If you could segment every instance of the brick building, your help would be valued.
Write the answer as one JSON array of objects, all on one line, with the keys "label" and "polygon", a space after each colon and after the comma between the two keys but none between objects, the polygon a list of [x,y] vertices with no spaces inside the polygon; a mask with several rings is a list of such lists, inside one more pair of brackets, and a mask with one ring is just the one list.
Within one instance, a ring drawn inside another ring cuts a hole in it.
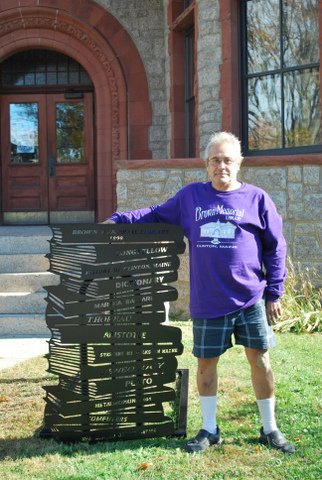
[{"label": "brick building", "polygon": [[[202,154],[210,132],[222,130],[232,131],[242,139],[245,158],[241,173],[243,179],[262,187],[271,195],[283,216],[290,255],[304,264],[321,269],[321,247],[318,242],[321,223],[321,74],[322,2],[318,0],[80,0],[2,0],[0,4],[0,53],[1,151],[0,221],[4,225],[35,225],[62,222],[99,222],[116,209],[123,210],[162,202],[188,182],[206,180]],[[187,258],[183,258],[180,278],[181,300],[177,306],[185,309],[188,287]]]}]

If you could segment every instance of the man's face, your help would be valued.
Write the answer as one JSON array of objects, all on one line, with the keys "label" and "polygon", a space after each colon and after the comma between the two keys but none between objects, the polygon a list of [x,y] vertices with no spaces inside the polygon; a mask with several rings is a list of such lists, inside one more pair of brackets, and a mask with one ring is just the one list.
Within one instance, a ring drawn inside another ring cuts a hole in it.
[{"label": "man's face", "polygon": [[239,183],[237,180],[237,176],[240,166],[241,161],[235,148],[231,143],[223,143],[214,145],[210,148],[207,163],[207,171],[213,187],[218,190],[224,190],[222,191],[232,190],[239,187]]}]

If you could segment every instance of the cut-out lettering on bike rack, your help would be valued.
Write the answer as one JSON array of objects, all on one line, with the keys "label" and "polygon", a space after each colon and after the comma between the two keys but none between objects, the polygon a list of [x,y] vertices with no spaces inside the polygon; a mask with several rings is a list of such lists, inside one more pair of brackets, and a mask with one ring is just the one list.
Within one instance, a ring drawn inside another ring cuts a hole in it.
[{"label": "cut-out lettering on bike rack", "polygon": [[180,227],[167,224],[103,224],[93,225],[76,224],[52,226],[52,236],[49,255],[50,271],[60,276],[60,285],[47,287],[47,299],[46,321],[51,333],[48,356],[48,371],[58,376],[58,385],[43,387],[46,393],[45,402],[44,427],[40,437],[52,437],[59,441],[97,441],[166,436],[186,436],[188,385],[188,369],[178,369],[177,357],[183,353],[180,328],[165,324],[164,302],[177,300],[177,290],[168,284],[177,280],[177,272],[180,263],[178,255],[184,252],[183,232]]}]

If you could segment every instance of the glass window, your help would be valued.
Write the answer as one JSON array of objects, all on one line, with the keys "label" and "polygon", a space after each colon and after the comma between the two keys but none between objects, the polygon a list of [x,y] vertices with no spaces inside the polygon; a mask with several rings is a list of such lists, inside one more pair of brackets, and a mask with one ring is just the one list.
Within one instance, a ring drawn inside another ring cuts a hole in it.
[{"label": "glass window", "polygon": [[9,108],[10,118],[10,163],[15,164],[32,164],[39,163],[38,125],[38,103],[11,103]]},{"label": "glass window", "polygon": [[319,45],[318,40],[319,36],[318,27],[318,21],[317,0],[289,0],[283,2],[283,8],[282,12],[283,16],[283,57],[285,67],[290,67],[314,63],[319,60]]},{"label": "glass window", "polygon": [[306,69],[287,72],[284,77],[284,115],[285,137],[285,147],[292,147],[318,144],[321,140],[320,133],[320,95],[319,70],[317,69]]},{"label": "glass window", "polygon": [[249,112],[248,124],[249,126],[249,148],[257,150],[260,149],[268,149],[281,148],[281,130],[280,126],[281,122],[281,84],[279,75],[264,75],[266,76],[250,78],[248,84]]},{"label": "glass window", "polygon": [[83,102],[79,103],[64,103],[56,103],[56,134],[57,156],[57,163],[85,163],[84,138],[84,106]]},{"label": "glass window", "polygon": [[247,3],[247,59],[248,73],[253,73],[270,70],[278,68],[280,60],[280,44],[278,32],[279,30],[279,7],[278,9],[279,0],[269,0],[271,8],[267,11],[266,15],[262,12],[265,11],[265,2],[259,1],[251,1]]},{"label": "glass window", "polygon": [[92,83],[89,76],[85,70],[79,63],[65,55],[55,51],[40,49],[20,52],[8,58],[1,64],[0,73],[0,81],[2,87],[34,86],[49,85],[83,85],[90,86]]},{"label": "glass window", "polygon": [[291,148],[295,152],[304,149],[314,151],[321,150],[320,64],[319,60],[318,25],[318,0],[243,0],[242,8],[243,42],[244,46],[243,65],[243,139],[245,150],[249,152],[258,151],[289,152]]},{"label": "glass window", "polygon": [[184,0],[184,9],[188,8],[191,4],[192,4],[193,0]]}]

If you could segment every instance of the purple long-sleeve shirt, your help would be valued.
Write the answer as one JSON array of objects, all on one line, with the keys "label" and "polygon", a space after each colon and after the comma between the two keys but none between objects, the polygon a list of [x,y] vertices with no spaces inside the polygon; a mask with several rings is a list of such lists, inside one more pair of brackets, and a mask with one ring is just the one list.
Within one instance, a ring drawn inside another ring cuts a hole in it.
[{"label": "purple long-sleeve shirt", "polygon": [[164,222],[182,226],[189,242],[190,262],[190,308],[191,316],[197,318],[216,318],[253,305],[265,294],[266,300],[276,301],[282,295],[285,276],[286,243],[282,231],[282,221],[271,198],[262,189],[243,182],[239,189],[231,191],[216,191],[210,182],[189,184],[183,188],[173,197],[162,204],[127,212],[116,212],[111,217],[116,223],[137,223]]}]

